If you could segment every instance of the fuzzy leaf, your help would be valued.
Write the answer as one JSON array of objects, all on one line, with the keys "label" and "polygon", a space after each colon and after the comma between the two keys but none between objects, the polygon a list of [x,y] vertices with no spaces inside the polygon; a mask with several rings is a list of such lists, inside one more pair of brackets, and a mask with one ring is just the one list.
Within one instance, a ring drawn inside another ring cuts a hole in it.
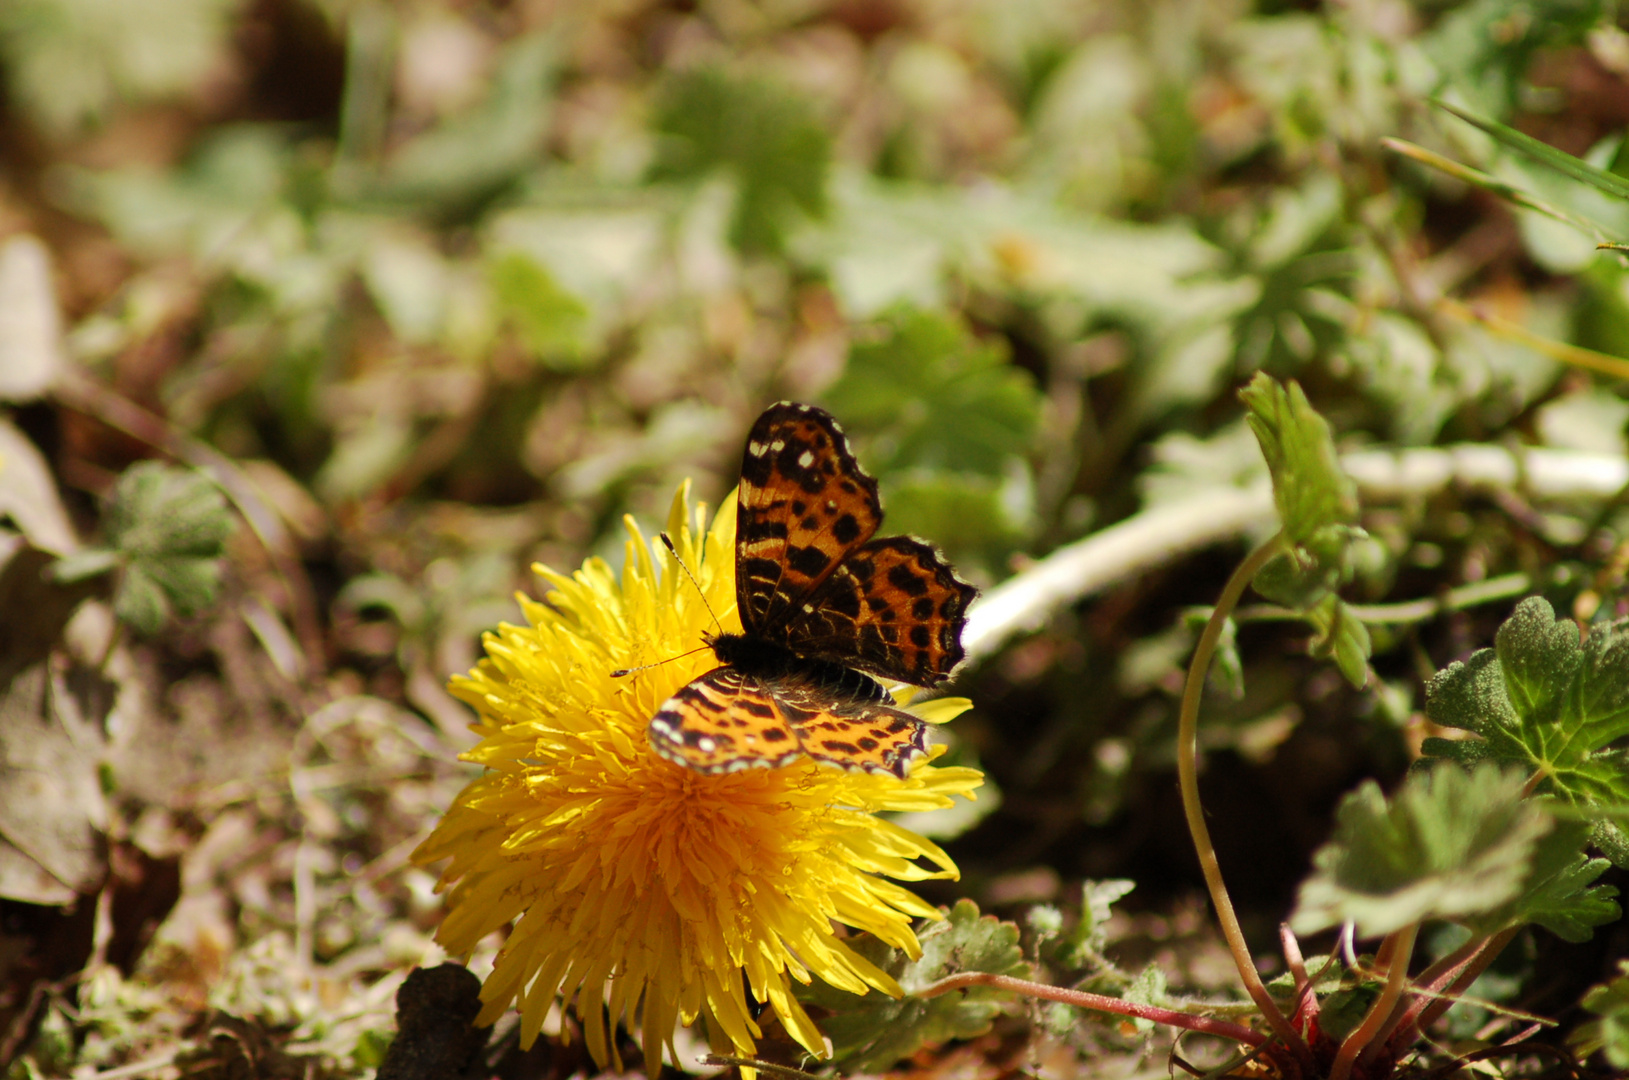
[{"label": "fuzzy leaf", "polygon": [[1028,972],[1018,944],[1018,926],[980,915],[974,902],[963,899],[950,910],[946,919],[928,927],[920,936],[923,955],[916,961],[872,938],[855,943],[854,950],[895,978],[907,994],[897,1001],[875,991],[860,997],[822,984],[797,989],[799,1000],[830,1012],[819,1024],[834,1044],[834,1062],[846,1072],[881,1072],[924,1045],[983,1034],[1001,1008],[1000,991],[977,986],[925,999],[911,995],[950,975],[972,970],[1023,977]]},{"label": "fuzzy leaf", "polygon": [[1425,754],[1464,760],[1476,755],[1495,761],[1515,764],[1545,777],[1541,788],[1570,803],[1629,803],[1629,775],[1608,745],[1629,733],[1629,628],[1621,623],[1596,628],[1581,645],[1578,627],[1569,619],[1556,619],[1548,602],[1535,596],[1523,601],[1497,632],[1495,648],[1481,650],[1437,673],[1427,685],[1426,714],[1433,723],[1474,732],[1481,740],[1426,739]]},{"label": "fuzzy leaf", "polygon": [[218,587],[223,543],[234,527],[219,489],[200,473],[144,461],[127,469],[115,487],[106,525],[107,545],[117,554],[122,570],[114,599],[116,615],[142,634],[154,634],[173,613],[192,614],[213,604]]},{"label": "fuzzy leaf", "polygon": [[1304,935],[1351,919],[1364,936],[1381,935],[1430,917],[1473,923],[1498,913],[1524,894],[1536,842],[1551,832],[1555,822],[1537,803],[1523,797],[1523,774],[1489,765],[1468,773],[1454,766],[1411,772],[1390,802],[1371,780],[1346,797],[1338,809],[1335,837],[1314,856],[1315,873],[1302,886],[1291,926]]}]

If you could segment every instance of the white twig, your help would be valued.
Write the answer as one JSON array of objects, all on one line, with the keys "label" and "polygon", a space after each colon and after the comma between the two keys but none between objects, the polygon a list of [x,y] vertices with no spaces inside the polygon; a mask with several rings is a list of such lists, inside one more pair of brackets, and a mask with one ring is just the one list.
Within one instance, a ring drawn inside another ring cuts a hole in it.
[{"label": "white twig", "polygon": [[[972,607],[962,640],[971,661],[980,662],[1017,634],[1040,627],[1058,609],[1190,552],[1274,525],[1271,491],[1265,482],[1249,488],[1225,488],[1153,507],[1058,550],[986,593]],[[1365,450],[1342,455],[1341,463],[1367,500],[1385,501],[1429,495],[1448,487],[1519,490],[1537,499],[1612,497],[1629,485],[1629,463],[1622,456],[1538,448],[1509,449],[1491,445],[1462,445],[1453,447],[1396,451]]]}]

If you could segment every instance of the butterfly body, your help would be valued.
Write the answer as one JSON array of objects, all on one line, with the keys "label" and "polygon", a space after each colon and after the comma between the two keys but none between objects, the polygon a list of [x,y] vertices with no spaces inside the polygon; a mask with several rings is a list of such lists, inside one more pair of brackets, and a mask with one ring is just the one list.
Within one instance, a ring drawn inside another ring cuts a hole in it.
[{"label": "butterfly body", "polygon": [[652,718],[647,733],[657,753],[694,770],[707,773],[785,765],[801,756],[848,769],[906,775],[912,760],[927,753],[924,722],[898,708],[878,678],[931,687],[943,682],[964,655],[960,640],[966,610],[976,593],[926,543],[902,536],[871,540],[883,518],[875,480],[860,468],[834,419],[813,406],[780,403],[763,412],[749,435],[742,465],[737,538],[737,598],[744,631],[706,636],[721,665],[681,688]]}]

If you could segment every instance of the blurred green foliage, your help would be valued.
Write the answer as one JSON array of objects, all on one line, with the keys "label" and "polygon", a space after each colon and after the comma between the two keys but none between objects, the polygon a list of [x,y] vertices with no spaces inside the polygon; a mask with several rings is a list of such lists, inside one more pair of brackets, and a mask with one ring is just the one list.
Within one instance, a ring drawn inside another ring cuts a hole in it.
[{"label": "blurred green foliage", "polygon": [[[684,477],[713,505],[734,485],[744,431],[766,403],[789,396],[830,407],[881,484],[890,530],[927,536],[987,590],[1053,550],[1135,514],[1263,480],[1262,448],[1296,551],[1260,579],[1269,597],[1298,611],[1241,612],[1205,747],[1264,763],[1299,729],[1370,732],[1341,745],[1401,771],[1420,673],[1442,666],[1425,714],[1479,731],[1487,718],[1443,712],[1451,698],[1521,696],[1498,650],[1446,666],[1494,633],[1495,616],[1442,608],[1369,632],[1353,612],[1424,603],[1514,575],[1615,643],[1629,609],[1629,515],[1618,502],[1527,490],[1440,490],[1355,506],[1336,451],[1495,443],[1621,456],[1629,406],[1608,356],[1629,351],[1629,261],[1596,243],[1629,240],[1629,206],[1600,175],[1629,176],[1619,101],[1629,80],[1629,34],[1604,0],[1373,0],[1315,6],[1233,0],[906,0],[900,3],[464,3],[451,0],[1,0],[0,228],[40,235],[56,260],[64,354],[78,370],[251,471],[295,531],[335,664],[375,689],[408,679],[415,709],[496,605],[506,605],[532,559],[570,568],[590,553],[621,558],[624,511],[659,520]],[[1188,606],[1215,597],[1216,565],[1174,557],[1167,569],[1075,610],[974,673],[992,698],[952,728],[1010,797],[977,828],[1044,839],[988,859],[1056,857],[1071,829],[1145,826],[1165,801]],[[122,614],[145,630],[212,601],[226,515],[213,488],[128,468],[130,448],[64,423],[62,474],[97,492],[125,478],[80,573],[123,569]],[[1125,867],[1105,867],[1056,953],[1072,964],[1094,958]],[[1616,792],[1614,749],[1593,741],[1555,774]],[[1306,624],[1354,688],[1331,690],[1305,656]],[[1558,722],[1519,712],[1506,759]],[[1621,985],[1612,984],[1601,1023],[1621,1051]],[[1259,391],[1241,404],[1234,391],[1260,373],[1296,390]],[[989,1019],[988,1000],[943,1028],[970,1033]],[[1401,812],[1375,795],[1354,811],[1380,823]],[[1164,977],[1150,967],[1138,992],[1160,1000]],[[1339,793],[1306,794],[1312,818]]]}]

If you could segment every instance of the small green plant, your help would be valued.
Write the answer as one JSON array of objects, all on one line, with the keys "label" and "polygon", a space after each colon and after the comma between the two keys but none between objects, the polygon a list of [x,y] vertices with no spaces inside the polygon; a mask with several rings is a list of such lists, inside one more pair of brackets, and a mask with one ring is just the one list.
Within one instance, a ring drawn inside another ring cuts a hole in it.
[{"label": "small green plant", "polygon": [[[951,962],[935,957],[928,984],[900,976],[907,993],[926,1000],[1000,990],[1216,1036],[1238,1043],[1240,1056],[1213,1076],[1251,1060],[1279,1076],[1324,1080],[1384,1080],[1415,1064],[1424,1034],[1527,924],[1574,942],[1621,915],[1616,888],[1594,883],[1611,863],[1585,851],[1591,840],[1611,854],[1621,846],[1621,832],[1607,820],[1610,808],[1628,803],[1623,753],[1610,745],[1629,731],[1629,626],[1600,627],[1581,645],[1577,628],[1536,597],[1523,602],[1498,633],[1497,644],[1439,672],[1427,686],[1427,714],[1438,724],[1467,731],[1466,740],[1428,740],[1425,757],[1389,797],[1371,780],[1346,797],[1338,809],[1336,833],[1320,851],[1281,937],[1289,976],[1268,985],[1258,972],[1229,898],[1198,794],[1198,720],[1206,675],[1231,614],[1249,586],[1310,626],[1312,655],[1330,659],[1353,686],[1368,680],[1369,634],[1336,592],[1351,576],[1351,546],[1362,538],[1355,489],[1339,468],[1329,428],[1298,387],[1258,374],[1240,395],[1271,474],[1281,528],[1237,567],[1205,625],[1188,671],[1178,736],[1179,776],[1185,811],[1217,917],[1251,1004],[1245,1016],[1230,1020],[1165,1006],[1164,974],[1154,967],[1133,978],[1121,976],[1099,956],[1091,933],[1125,889],[1087,890],[1091,909],[1051,955],[1067,968],[1087,968],[1086,989],[1052,986],[1019,978],[1012,925],[975,922],[965,900],[951,917],[967,941]],[[881,1070],[922,1043],[970,1031],[906,1000],[845,1008],[824,991],[808,999],[836,1011],[840,1063]],[[1595,990],[1588,1001],[1600,1017],[1579,1036],[1581,1049],[1622,1052],[1621,980]],[[1442,921],[1462,928],[1462,943],[1411,975],[1422,928]],[[1339,955],[1308,960],[1297,936],[1344,926]],[[1380,939],[1372,954],[1357,954],[1355,939]],[[871,958],[888,965],[886,949]]]},{"label": "small green plant", "polygon": [[115,573],[114,610],[120,621],[144,636],[156,633],[174,616],[196,614],[213,604],[219,588],[224,543],[234,525],[219,489],[203,474],[154,462],[142,462],[128,468],[115,486],[107,513],[104,544],[59,562],[55,576],[66,583],[105,573]]}]

